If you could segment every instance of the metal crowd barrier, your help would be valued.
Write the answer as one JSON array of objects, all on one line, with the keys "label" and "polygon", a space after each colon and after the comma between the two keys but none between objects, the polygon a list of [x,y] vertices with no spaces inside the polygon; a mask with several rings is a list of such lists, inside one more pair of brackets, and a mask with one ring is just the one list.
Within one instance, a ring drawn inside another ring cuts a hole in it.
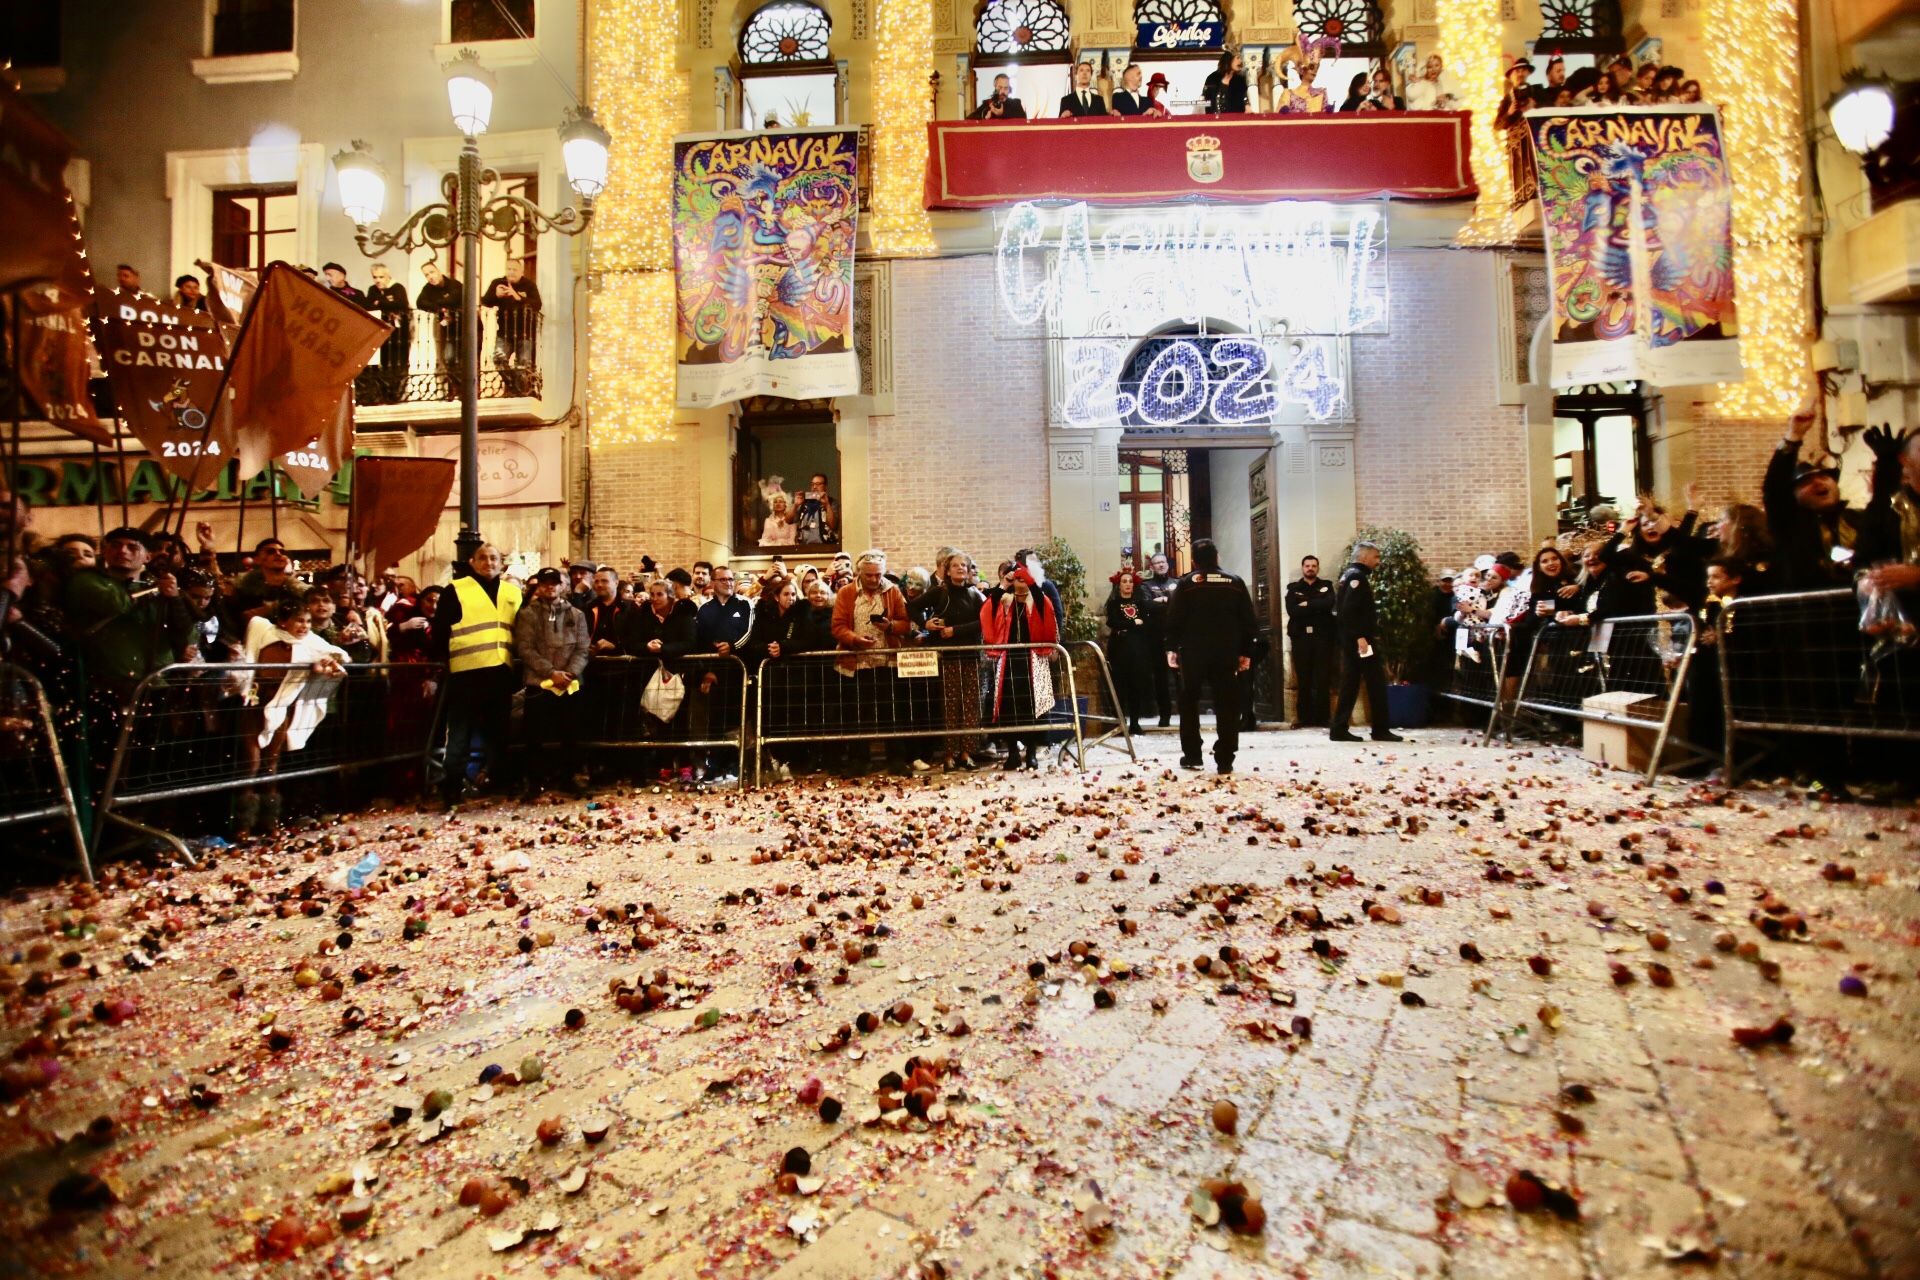
[{"label": "metal crowd barrier", "polygon": [[1502,693],[1507,672],[1508,638],[1505,628],[1475,624],[1468,628],[1468,651],[1454,650],[1451,684],[1441,697],[1462,704],[1485,708],[1488,712],[1482,745],[1490,741],[1496,729],[1503,704]]},{"label": "metal crowd barrier", "polygon": [[[1137,762],[1138,756],[1113,676],[1102,647],[1095,640],[1064,641],[1072,661],[1075,689],[1082,690],[1087,706],[1079,712],[1082,723],[1082,751],[1104,746],[1124,753]],[[1086,725],[1098,726],[1097,731],[1087,734]]]},{"label": "metal crowd barrier", "polygon": [[[684,682],[683,700],[674,716],[664,722],[642,707],[646,687],[663,665],[661,659],[635,656],[604,656],[592,658],[583,674],[579,694],[568,696],[579,705],[568,709],[578,746],[604,749],[714,750],[732,748],[740,753],[742,777],[747,756],[747,671],[741,659],[735,655],[697,654],[665,660],[666,671]],[[711,673],[716,679],[711,691],[701,691],[702,677]],[[528,697],[552,695],[529,693]]]},{"label": "metal crowd barrier", "polygon": [[[127,816],[129,808],[352,771],[381,764],[417,763],[423,781],[446,683],[438,664],[350,664],[342,677],[321,676],[302,664],[174,664],[143,679],[122,712],[117,744],[101,795],[91,843],[97,852],[109,821],[163,840],[189,863],[195,859],[177,835]],[[437,694],[427,693],[429,682],[438,682]]]},{"label": "metal crowd barrier", "polygon": [[0,827],[59,821],[71,839],[78,866],[91,884],[93,877],[87,844],[57,738],[53,710],[38,679],[24,667],[0,662]]},{"label": "metal crowd barrier", "polygon": [[1727,603],[1719,618],[1720,679],[1722,695],[1726,781],[1734,782],[1740,769],[1735,740],[1740,733],[1797,733],[1908,741],[1920,740],[1920,650],[1898,649],[1874,658],[1872,638],[1861,634],[1859,608],[1854,591],[1844,589],[1738,599]]},{"label": "metal crowd barrier", "polygon": [[[832,650],[786,655],[763,662],[756,683],[754,773],[759,776],[770,748],[835,742],[856,743],[909,739],[1052,738],[1070,732],[1070,749],[1078,767],[1084,767],[1085,746],[1072,659],[1062,645],[1049,643],[988,646],[935,646],[855,652]],[[1050,682],[1054,704],[1043,713],[1037,705],[1040,680]],[[1022,676],[1013,664],[1044,658]],[[1004,671],[1007,675],[996,702],[996,688]]]},{"label": "metal crowd barrier", "polygon": [[[1687,613],[1665,613],[1612,618],[1584,626],[1567,626],[1546,622],[1536,629],[1507,719],[1506,739],[1510,742],[1519,710],[1642,729],[1658,728],[1647,767],[1647,781],[1656,778],[1673,734],[1677,711],[1683,703],[1687,677],[1695,649],[1695,623]],[[1649,698],[1658,700],[1658,718],[1632,714],[1629,708]],[[1602,694],[1626,695],[1615,706],[1591,707],[1588,700]]]}]

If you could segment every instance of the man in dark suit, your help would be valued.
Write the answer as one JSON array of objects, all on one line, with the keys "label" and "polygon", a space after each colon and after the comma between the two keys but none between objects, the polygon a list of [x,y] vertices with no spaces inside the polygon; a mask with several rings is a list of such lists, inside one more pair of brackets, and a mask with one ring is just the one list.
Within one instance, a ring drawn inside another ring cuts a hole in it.
[{"label": "man in dark suit", "polygon": [[1027,119],[1027,114],[1021,101],[1010,96],[1011,88],[1009,76],[1003,73],[994,76],[994,91],[992,96],[977,107],[969,118],[978,120]]},{"label": "man in dark suit", "polygon": [[1181,768],[1202,768],[1199,704],[1203,683],[1213,696],[1217,736],[1214,751],[1218,774],[1232,773],[1241,726],[1241,675],[1249,670],[1258,646],[1258,627],[1249,593],[1242,579],[1220,571],[1217,547],[1209,539],[1200,539],[1190,547],[1195,571],[1180,577],[1167,616],[1165,639],[1168,666],[1180,674]]},{"label": "man in dark suit", "polygon": [[1293,663],[1297,681],[1295,728],[1324,726],[1329,710],[1329,677],[1335,654],[1336,627],[1333,584],[1319,577],[1319,560],[1310,554],[1301,560],[1301,578],[1287,585],[1285,599]]},{"label": "man in dark suit", "polygon": [[1091,63],[1083,61],[1076,65],[1074,72],[1074,89],[1061,98],[1060,115],[1066,117],[1106,116],[1108,112],[1107,105],[1099,92],[1092,87],[1093,68]]},{"label": "man in dark suit", "polygon": [[1379,547],[1372,542],[1362,541],[1355,545],[1352,564],[1344,571],[1336,590],[1335,611],[1339,632],[1342,680],[1329,737],[1336,742],[1359,742],[1348,728],[1363,678],[1366,683],[1372,722],[1372,739],[1379,742],[1400,742],[1405,740],[1392,733],[1387,725],[1388,701],[1383,658],[1377,646],[1377,614],[1369,576],[1382,559]]},{"label": "man in dark suit", "polygon": [[1147,95],[1141,90],[1142,73],[1138,65],[1129,65],[1122,74],[1122,88],[1114,94],[1111,111],[1112,115],[1122,117],[1146,115],[1149,102]]}]

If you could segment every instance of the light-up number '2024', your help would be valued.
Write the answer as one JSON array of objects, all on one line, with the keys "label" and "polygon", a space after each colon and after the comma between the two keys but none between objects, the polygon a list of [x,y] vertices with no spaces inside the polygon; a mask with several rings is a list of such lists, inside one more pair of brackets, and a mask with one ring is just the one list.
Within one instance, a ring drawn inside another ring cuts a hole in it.
[{"label": "light-up number '2024'", "polygon": [[1198,343],[1183,338],[1167,343],[1154,354],[1132,392],[1119,386],[1123,350],[1116,343],[1081,343],[1074,354],[1065,413],[1070,422],[1089,422],[1137,417],[1154,426],[1172,426],[1192,421],[1211,407],[1210,421],[1233,425],[1272,419],[1280,400],[1273,384],[1270,352],[1262,345],[1250,339],[1224,338],[1213,340],[1205,352]]}]

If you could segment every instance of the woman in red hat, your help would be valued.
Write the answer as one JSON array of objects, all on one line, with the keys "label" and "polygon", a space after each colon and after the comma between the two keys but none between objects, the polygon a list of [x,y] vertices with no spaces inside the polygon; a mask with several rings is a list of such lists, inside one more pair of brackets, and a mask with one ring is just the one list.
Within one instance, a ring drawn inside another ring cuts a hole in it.
[{"label": "woman in red hat", "polygon": [[1172,114],[1166,104],[1161,101],[1161,95],[1170,88],[1170,82],[1164,73],[1156,72],[1149,80],[1147,86],[1147,103],[1143,114],[1152,117],[1168,117]]}]

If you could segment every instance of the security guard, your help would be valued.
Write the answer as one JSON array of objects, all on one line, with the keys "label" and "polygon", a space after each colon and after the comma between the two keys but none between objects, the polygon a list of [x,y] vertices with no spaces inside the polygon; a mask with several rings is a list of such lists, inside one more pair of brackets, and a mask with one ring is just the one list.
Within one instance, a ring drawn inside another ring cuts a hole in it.
[{"label": "security guard", "polygon": [[1202,768],[1202,745],[1199,715],[1200,686],[1207,684],[1213,696],[1217,735],[1214,753],[1219,774],[1231,774],[1238,743],[1241,713],[1239,673],[1249,670],[1257,641],[1257,624],[1250,595],[1242,579],[1220,571],[1217,546],[1204,538],[1190,548],[1195,571],[1180,576],[1167,613],[1165,640],[1168,666],[1180,673],[1179,710],[1183,769]]},{"label": "security guard", "polygon": [[1333,584],[1319,577],[1320,561],[1311,553],[1301,560],[1301,578],[1287,585],[1285,595],[1288,629],[1297,684],[1295,728],[1324,726],[1329,709],[1329,680],[1336,630]]},{"label": "security guard", "polygon": [[470,573],[456,578],[435,609],[432,656],[446,663],[448,671],[446,751],[441,784],[444,802],[451,808],[461,797],[476,729],[482,737],[483,760],[492,761],[504,743],[516,683],[512,666],[514,622],[523,599],[518,585],[501,578],[506,560],[491,544],[481,544],[469,559]]},{"label": "security guard", "polygon": [[1381,552],[1376,543],[1362,541],[1355,543],[1352,562],[1343,573],[1336,591],[1335,608],[1339,631],[1342,679],[1329,736],[1332,741],[1355,742],[1360,740],[1350,732],[1349,724],[1363,677],[1367,688],[1374,741],[1403,742],[1388,726],[1388,699],[1383,657],[1378,648],[1377,613],[1369,575],[1380,564]]}]

